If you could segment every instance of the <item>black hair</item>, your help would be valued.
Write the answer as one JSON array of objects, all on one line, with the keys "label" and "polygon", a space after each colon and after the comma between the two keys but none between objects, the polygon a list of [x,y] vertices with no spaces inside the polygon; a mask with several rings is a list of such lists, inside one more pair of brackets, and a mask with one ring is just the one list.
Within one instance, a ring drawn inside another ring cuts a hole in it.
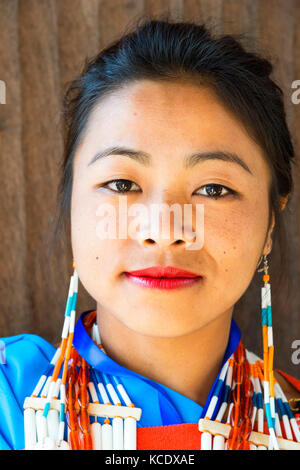
[{"label": "black hair", "polygon": [[81,74],[69,83],[64,97],[63,110],[65,137],[64,156],[61,169],[62,173],[58,192],[57,205],[58,215],[54,235],[55,240],[63,225],[70,225],[70,205],[72,190],[74,154],[83,137],[90,114],[101,99],[132,82],[144,79],[159,81],[191,80],[200,86],[205,85],[211,87],[225,107],[231,111],[242,123],[249,134],[261,148],[271,171],[272,181],[269,195],[270,223],[272,209],[275,216],[275,226],[272,238],[274,244],[278,238],[281,255],[280,263],[284,263],[284,247],[286,239],[283,221],[283,214],[280,210],[280,197],[291,193],[293,189],[292,166],[295,157],[292,141],[287,125],[282,90],[270,76],[273,69],[272,63],[258,53],[247,50],[235,36],[213,34],[206,24],[141,17],[128,31],[93,57],[85,60]]}]

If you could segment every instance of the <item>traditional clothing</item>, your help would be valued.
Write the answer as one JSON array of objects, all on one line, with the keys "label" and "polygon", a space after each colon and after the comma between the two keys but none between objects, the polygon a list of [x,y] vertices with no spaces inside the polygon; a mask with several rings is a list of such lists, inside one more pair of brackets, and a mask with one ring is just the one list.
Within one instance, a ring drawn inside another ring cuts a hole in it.
[{"label": "traditional clothing", "polygon": [[[200,418],[204,417],[219,380],[219,373],[211,388],[204,407],[185,396],[165,386],[120,365],[107,356],[91,339],[83,325],[83,318],[93,310],[89,310],[82,313],[75,326],[73,344],[78,353],[88,364],[101,373],[117,376],[128,393],[135,406],[142,409],[141,417],[137,424],[137,449],[169,449],[200,449],[200,433],[198,427],[198,422]],[[23,406],[25,397],[32,395],[34,386],[42,375],[49,370],[49,364],[55,352],[55,348],[43,339],[35,335],[25,334],[2,339],[5,344],[6,351],[6,363],[0,365],[0,449],[24,449],[24,435]],[[228,342],[220,371],[227,360],[235,351],[241,339],[241,333],[236,323],[232,320]],[[296,381],[292,384],[300,391],[300,381]],[[216,412],[221,404],[217,403]],[[215,418],[215,412],[211,419]]]}]

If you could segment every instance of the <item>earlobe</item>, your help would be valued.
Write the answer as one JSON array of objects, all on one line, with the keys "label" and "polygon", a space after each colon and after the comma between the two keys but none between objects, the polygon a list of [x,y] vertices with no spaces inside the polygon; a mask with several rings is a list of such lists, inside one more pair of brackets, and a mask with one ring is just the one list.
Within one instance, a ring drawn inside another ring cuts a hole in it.
[{"label": "earlobe", "polygon": [[273,240],[272,239],[272,235],[275,224],[275,218],[274,211],[272,211],[272,215],[271,224],[268,232],[267,239],[264,249],[263,254],[266,255],[270,254],[272,247]]}]

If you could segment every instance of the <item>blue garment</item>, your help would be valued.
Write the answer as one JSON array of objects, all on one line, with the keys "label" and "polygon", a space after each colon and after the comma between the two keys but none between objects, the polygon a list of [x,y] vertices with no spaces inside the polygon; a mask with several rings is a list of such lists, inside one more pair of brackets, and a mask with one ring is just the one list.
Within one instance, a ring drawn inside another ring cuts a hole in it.
[{"label": "blue garment", "polygon": [[[89,310],[82,313],[75,326],[73,343],[78,352],[91,366],[100,371],[118,377],[135,406],[142,409],[142,415],[137,425],[142,427],[186,423],[195,423],[204,415],[218,380],[218,374],[208,396],[204,407],[187,397],[163,385],[122,366],[111,359],[96,346],[84,329],[82,322],[82,317],[93,310]],[[5,343],[6,363],[0,365],[0,450],[24,448],[23,405],[25,398],[31,395],[35,386],[41,375],[47,371],[51,360],[55,352],[55,348],[41,337],[29,334],[24,334],[0,339]],[[241,332],[233,319],[232,319],[228,343],[224,356],[222,365],[235,350],[241,338]]]}]

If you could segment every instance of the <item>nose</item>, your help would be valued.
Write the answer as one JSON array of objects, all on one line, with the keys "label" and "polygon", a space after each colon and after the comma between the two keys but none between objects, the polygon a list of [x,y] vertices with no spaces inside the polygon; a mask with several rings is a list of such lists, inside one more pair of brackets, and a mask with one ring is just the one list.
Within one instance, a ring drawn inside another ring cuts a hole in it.
[{"label": "nose", "polygon": [[142,231],[140,235],[138,235],[138,240],[141,245],[145,247],[156,244],[161,248],[168,248],[172,246],[173,245],[181,245],[181,246],[186,248],[194,243],[196,238],[195,236],[190,240],[189,240],[184,236],[185,237],[180,237],[173,239],[168,238],[164,238],[159,235],[158,236],[154,236],[148,233],[149,232]]},{"label": "nose", "polygon": [[181,246],[182,248],[186,248],[194,243],[196,239],[196,235],[190,226],[182,226],[181,217],[174,216],[174,223],[172,224],[170,219],[162,219],[162,215],[161,212],[159,218],[155,221],[152,220],[150,224],[143,225],[136,235],[136,240],[144,247],[151,246],[156,244],[161,248],[166,249],[172,246]]}]

